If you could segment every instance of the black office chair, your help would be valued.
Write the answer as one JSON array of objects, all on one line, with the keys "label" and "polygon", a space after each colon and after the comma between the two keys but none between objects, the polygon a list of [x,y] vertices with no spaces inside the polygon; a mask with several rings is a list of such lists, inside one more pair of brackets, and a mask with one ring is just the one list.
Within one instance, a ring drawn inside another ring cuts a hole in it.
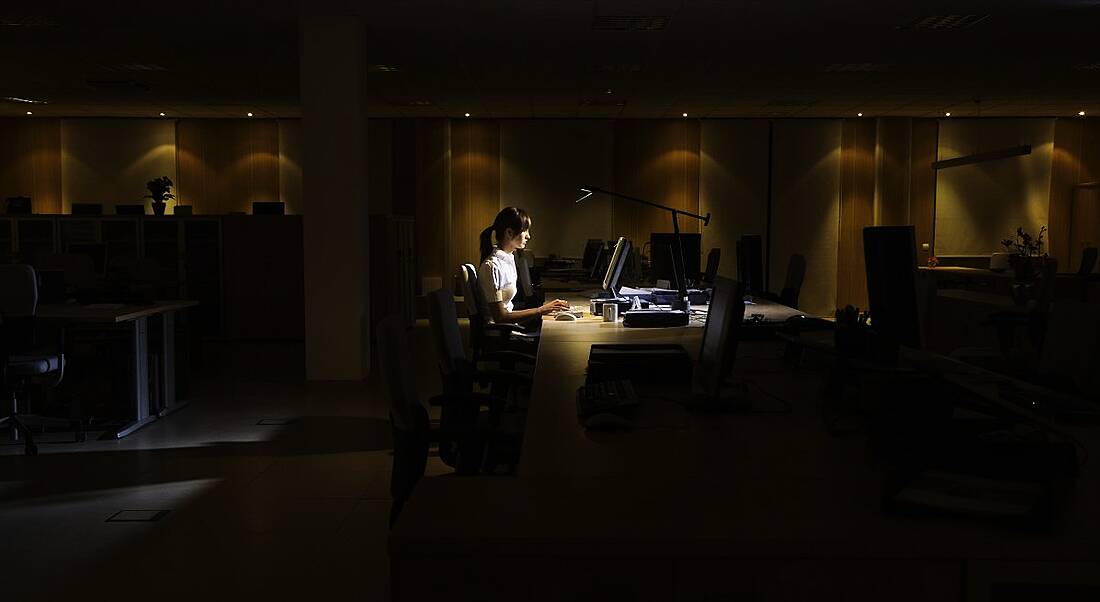
[{"label": "black office chair", "polygon": [[700,273],[697,278],[698,282],[698,288],[705,288],[712,287],[718,272],[721,256],[721,248],[712,248],[708,253],[704,272]]},{"label": "black office chair", "polygon": [[[483,354],[495,351],[508,350],[533,353],[537,346],[538,336],[536,332],[529,332],[517,324],[502,324],[490,322],[488,311],[488,306],[479,285],[477,272],[472,264],[464,264],[459,271],[459,276],[462,280],[464,299],[470,325],[470,341],[475,364]],[[540,320],[536,325],[542,325]]]},{"label": "black office chair", "polygon": [[1082,252],[1082,257],[1077,274],[1081,289],[1080,296],[1083,302],[1088,300],[1088,292],[1089,284],[1093,279],[1093,271],[1096,265],[1098,257],[1098,249],[1095,247],[1085,247]]},{"label": "black office chair", "polygon": [[[38,447],[26,422],[29,417],[37,422],[46,423],[52,421],[39,417],[33,417],[19,413],[19,396],[30,381],[43,378],[47,386],[57,386],[64,377],[65,359],[63,351],[63,339],[60,335],[55,349],[40,349],[36,344],[35,318],[38,301],[37,279],[34,269],[28,265],[0,265],[0,358],[4,393],[11,398],[11,411],[8,416],[0,419],[0,425],[7,424],[12,430],[12,439],[18,441],[21,435],[24,439],[24,448],[27,455],[37,455]],[[83,440],[83,435],[78,422],[75,429],[77,441]]]},{"label": "black office chair", "polygon": [[545,294],[536,288],[532,281],[529,262],[530,256],[521,249],[515,251],[513,255],[517,272],[517,293],[513,301],[513,306],[518,309],[527,309],[541,306],[545,301]]},{"label": "black office chair", "polygon": [[[390,315],[379,322],[377,334],[380,354],[380,368],[386,378],[393,442],[393,456],[390,488],[393,501],[390,513],[391,528],[419,480],[423,477],[432,443],[438,444],[440,459],[461,475],[478,474],[485,465],[487,444],[494,436],[502,404],[490,395],[468,393],[447,393],[431,398],[426,406],[420,399],[416,386],[417,372],[408,342],[412,335],[402,316]],[[433,427],[428,406],[440,407],[441,415],[438,425]]]},{"label": "black office chair", "polygon": [[764,294],[763,297],[793,308],[797,309],[800,295],[800,290],[805,278],[806,268],[806,261],[804,256],[800,254],[792,254],[789,260],[785,281],[783,287],[778,295],[770,292]]}]

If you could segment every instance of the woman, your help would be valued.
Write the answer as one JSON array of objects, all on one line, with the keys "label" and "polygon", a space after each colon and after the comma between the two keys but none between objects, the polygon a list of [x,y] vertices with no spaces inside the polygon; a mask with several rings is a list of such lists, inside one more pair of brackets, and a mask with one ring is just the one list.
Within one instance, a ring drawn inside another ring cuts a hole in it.
[{"label": "woman", "polygon": [[[559,299],[551,300],[537,308],[514,311],[512,301],[516,293],[518,277],[513,252],[517,249],[524,249],[530,237],[530,218],[524,210],[507,206],[498,213],[492,225],[485,229],[480,236],[481,263],[478,269],[478,280],[484,297],[488,304],[490,318],[497,323],[517,323],[531,320],[553,312],[569,309],[569,302]],[[496,247],[491,243],[494,236],[496,241]]]}]

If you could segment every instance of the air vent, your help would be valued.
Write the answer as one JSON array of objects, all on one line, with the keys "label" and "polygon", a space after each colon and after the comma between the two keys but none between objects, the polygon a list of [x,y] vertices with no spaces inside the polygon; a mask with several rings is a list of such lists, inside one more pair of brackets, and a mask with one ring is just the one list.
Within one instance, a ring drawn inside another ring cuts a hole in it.
[{"label": "air vent", "polygon": [[834,63],[825,66],[824,70],[827,72],[884,72],[889,70],[890,66],[886,64],[864,63],[849,63],[845,64]]},{"label": "air vent", "polygon": [[0,26],[23,27],[41,27],[45,28],[54,27],[58,25],[56,21],[49,17],[29,15],[21,16],[10,16],[0,17]]},{"label": "air vent", "polygon": [[609,15],[596,15],[593,20],[593,29],[604,31],[658,31],[666,28],[670,20],[669,16],[610,15]]},{"label": "air vent", "polygon": [[594,72],[599,73],[603,73],[624,74],[641,72],[643,68],[642,64],[630,63],[610,63],[606,64],[594,65]]},{"label": "air vent", "polygon": [[1088,71],[1100,71],[1100,62],[1095,62],[1093,63],[1083,64],[1078,66],[1078,69]]},{"label": "air vent", "polygon": [[397,72],[401,70],[395,65],[384,64],[373,64],[368,66],[368,72],[377,73],[384,73]]},{"label": "air vent", "polygon": [[391,99],[387,102],[392,106],[398,106],[415,107],[432,106],[433,102],[426,99]]},{"label": "air vent", "polygon": [[150,89],[148,85],[141,82],[130,80],[86,80],[86,84],[90,87],[97,90],[128,91],[147,91]]},{"label": "air vent", "polygon": [[978,14],[965,14],[961,15],[933,15],[920,18],[907,25],[898,28],[903,29],[934,31],[959,30],[972,28],[988,20],[990,16],[989,14],[980,15]]},{"label": "air vent", "polygon": [[621,107],[625,106],[626,102],[622,100],[605,97],[598,97],[594,98],[589,98],[582,100],[581,105],[589,107]]},{"label": "air vent", "polygon": [[816,104],[817,100],[787,99],[774,99],[767,101],[765,106],[781,108],[800,107],[807,107]]}]

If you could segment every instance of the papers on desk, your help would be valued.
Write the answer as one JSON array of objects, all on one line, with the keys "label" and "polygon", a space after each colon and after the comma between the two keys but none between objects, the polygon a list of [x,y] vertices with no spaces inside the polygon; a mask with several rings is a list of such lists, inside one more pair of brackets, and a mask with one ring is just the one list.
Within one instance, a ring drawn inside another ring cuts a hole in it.
[{"label": "papers on desk", "polygon": [[648,298],[652,294],[651,291],[623,286],[618,292],[619,296],[624,297],[630,297],[635,296],[644,297]]}]

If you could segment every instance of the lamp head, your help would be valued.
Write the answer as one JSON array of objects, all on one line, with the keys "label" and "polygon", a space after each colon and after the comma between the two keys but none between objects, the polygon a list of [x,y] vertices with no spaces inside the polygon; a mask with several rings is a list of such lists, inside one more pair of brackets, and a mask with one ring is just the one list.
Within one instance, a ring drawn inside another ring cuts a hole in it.
[{"label": "lamp head", "polygon": [[593,195],[594,191],[589,188],[581,187],[580,190],[585,194],[574,202],[579,203],[584,200]]}]

